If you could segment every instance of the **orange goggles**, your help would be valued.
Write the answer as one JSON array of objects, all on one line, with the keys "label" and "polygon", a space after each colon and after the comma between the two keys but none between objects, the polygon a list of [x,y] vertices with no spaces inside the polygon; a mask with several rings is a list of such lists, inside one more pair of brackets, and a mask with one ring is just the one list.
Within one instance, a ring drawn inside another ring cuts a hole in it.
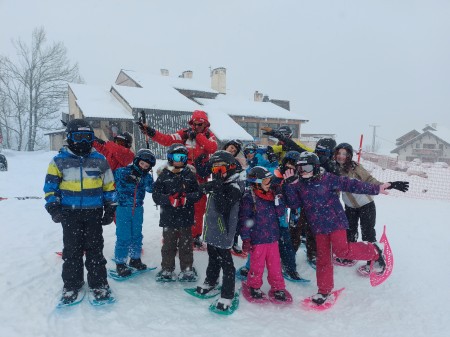
[{"label": "orange goggles", "polygon": [[212,173],[215,174],[224,174],[230,169],[236,168],[235,167],[235,165],[231,165],[227,166],[224,165],[220,166],[213,166],[211,169]]}]

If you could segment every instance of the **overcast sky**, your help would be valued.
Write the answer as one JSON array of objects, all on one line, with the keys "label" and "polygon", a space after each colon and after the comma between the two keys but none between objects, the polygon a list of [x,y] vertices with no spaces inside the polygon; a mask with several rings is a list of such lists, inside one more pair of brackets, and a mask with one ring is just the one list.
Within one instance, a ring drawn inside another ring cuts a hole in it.
[{"label": "overcast sky", "polygon": [[338,142],[348,142],[357,147],[360,133],[364,133],[366,145],[372,142],[372,128],[368,125],[380,125],[377,131],[382,147],[390,150],[394,148],[395,139],[412,129],[420,129],[427,123],[437,123],[450,128],[450,0],[295,0],[291,1],[247,0],[206,1],[164,0],[99,0],[0,0],[0,54],[14,58],[11,40],[19,37],[30,42],[33,29],[42,25],[46,30],[48,41],[64,41],[70,59],[79,64],[81,75],[88,84],[112,84],[121,68],[159,73],[160,68],[169,69],[171,75],[178,76],[183,70],[192,70],[197,81],[210,86],[209,67],[227,67],[227,92],[252,99],[255,89],[273,98],[291,100],[291,110],[302,114],[311,121],[303,126],[302,133],[319,132],[336,133]]}]

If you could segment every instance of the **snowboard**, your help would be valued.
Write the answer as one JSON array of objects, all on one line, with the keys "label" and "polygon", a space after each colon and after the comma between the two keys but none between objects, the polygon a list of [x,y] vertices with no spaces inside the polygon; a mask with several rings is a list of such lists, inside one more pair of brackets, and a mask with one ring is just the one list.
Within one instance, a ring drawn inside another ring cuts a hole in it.
[{"label": "snowboard", "polygon": [[60,299],[56,307],[58,309],[67,307],[74,306],[82,302],[85,296],[86,292],[87,291],[83,288],[79,290],[77,298],[72,302],[70,303],[65,303]]},{"label": "snowboard", "polygon": [[370,273],[370,268],[369,266],[369,271],[366,266],[368,266],[365,264],[363,265],[362,265],[356,269],[358,274],[363,277],[369,277]]},{"label": "snowboard", "polygon": [[246,281],[247,279],[247,277],[240,274],[241,270],[246,267],[245,266],[245,265],[241,267],[236,271],[236,278],[237,278],[242,281]]},{"label": "snowboard", "polygon": [[113,279],[117,281],[124,281],[128,280],[145,273],[156,269],[158,267],[150,267],[143,270],[140,270],[130,267],[131,271],[131,274],[127,276],[119,276],[116,270],[117,269],[109,269],[108,271],[108,275]]},{"label": "snowboard", "polygon": [[246,282],[242,282],[242,292],[243,296],[247,301],[251,303],[264,304],[269,303],[269,299],[265,293],[263,293],[263,297],[261,298],[254,298],[251,296],[250,289]]},{"label": "snowboard", "polygon": [[88,297],[89,303],[94,306],[99,306],[108,305],[116,302],[116,300],[111,291],[110,289],[110,297],[107,299],[103,300],[99,300],[95,299],[94,295],[92,290],[89,290]]},{"label": "snowboard", "polygon": [[379,242],[384,244],[384,253],[386,266],[384,272],[380,274],[373,271],[374,260],[371,262],[370,269],[370,284],[374,287],[379,285],[383,283],[391,275],[393,268],[394,264],[394,260],[392,251],[388,240],[386,234],[386,226],[384,226],[384,230]]},{"label": "snowboard", "polygon": [[306,283],[310,282],[310,280],[302,278],[298,280],[291,278],[287,273],[283,272],[282,275],[283,273],[283,278],[291,282],[300,283]]},{"label": "snowboard", "polygon": [[293,300],[292,296],[285,288],[284,290],[286,297],[286,301],[281,301],[275,298],[274,291],[272,290],[269,291],[268,296],[270,302],[279,305],[287,305],[292,304]]},{"label": "snowboard", "polygon": [[325,302],[323,304],[319,305],[318,305],[313,302],[312,301],[311,297],[306,298],[301,301],[301,303],[304,309],[310,311],[324,311],[329,309],[334,306],[340,295],[345,288],[340,289],[332,292]]},{"label": "snowboard", "polygon": [[184,291],[190,295],[200,299],[209,299],[214,297],[220,294],[221,292],[221,286],[217,286],[211,290],[207,293],[202,295],[203,294],[200,294],[196,291],[197,287],[189,288],[185,288]]},{"label": "snowboard", "polygon": [[240,289],[237,293],[236,291],[233,299],[231,303],[231,306],[227,309],[229,310],[224,311],[217,309],[217,303],[219,300],[220,299],[215,300],[209,307],[209,310],[214,313],[221,315],[230,315],[238,308],[239,304],[239,299]]}]

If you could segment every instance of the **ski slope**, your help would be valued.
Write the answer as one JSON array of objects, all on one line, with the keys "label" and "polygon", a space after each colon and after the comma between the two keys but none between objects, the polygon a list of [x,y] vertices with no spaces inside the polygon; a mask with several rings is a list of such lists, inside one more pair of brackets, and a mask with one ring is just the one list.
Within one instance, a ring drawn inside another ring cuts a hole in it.
[{"label": "ski slope", "polygon": [[[14,196],[43,196],[42,189],[47,166],[55,152],[23,152],[5,151],[9,164],[9,172],[0,172],[0,197],[10,197],[0,202],[0,254],[3,258],[0,274],[0,337],[57,336],[110,337],[175,336],[328,336],[364,337],[395,336],[450,336],[447,326],[450,313],[450,272],[448,268],[450,227],[448,221],[450,217],[450,208],[447,202],[387,196],[376,197],[378,238],[385,223],[394,255],[395,263],[393,274],[388,281],[376,288],[370,287],[369,280],[359,277],[355,268],[335,267],[335,289],[346,288],[333,309],[321,313],[304,311],[300,306],[300,300],[316,292],[315,273],[306,263],[305,254],[300,250],[296,256],[301,276],[313,280],[310,284],[286,283],[294,299],[293,306],[283,308],[272,305],[262,306],[248,303],[241,297],[240,308],[230,317],[216,315],[207,310],[211,300],[202,301],[186,294],[182,289],[193,284],[157,284],[154,279],[155,271],[125,282],[109,281],[118,302],[108,307],[92,307],[87,300],[72,308],[55,309],[62,288],[61,271],[62,259],[54,253],[62,249],[62,232],[60,224],[53,223],[44,208],[44,199],[16,200]],[[158,225],[159,215],[149,194],[145,201],[143,263],[160,268],[161,230]],[[115,239],[115,224],[104,227],[105,246],[104,251],[110,268],[114,267],[112,261]],[[194,264],[203,282],[207,261],[207,252],[194,252]],[[236,266],[240,267],[245,261],[234,256]],[[266,279],[262,290],[269,291]]]}]

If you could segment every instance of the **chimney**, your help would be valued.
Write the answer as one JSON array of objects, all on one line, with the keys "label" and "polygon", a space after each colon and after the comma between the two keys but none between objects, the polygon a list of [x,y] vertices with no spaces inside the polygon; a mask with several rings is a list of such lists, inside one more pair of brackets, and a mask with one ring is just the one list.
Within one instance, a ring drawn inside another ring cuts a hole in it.
[{"label": "chimney", "polygon": [[263,93],[257,92],[259,91],[255,91],[254,96],[254,101],[257,102],[262,102],[263,100]]},{"label": "chimney", "polygon": [[160,69],[161,75],[164,76],[169,76],[169,70],[167,69]]},{"label": "chimney", "polygon": [[187,78],[192,79],[193,75],[193,72],[189,70],[185,71],[183,71],[181,75],[178,77],[183,78]]},{"label": "chimney", "polygon": [[263,98],[263,100],[261,101],[265,102],[269,102],[269,96],[268,95],[264,95]]},{"label": "chimney", "polygon": [[226,68],[220,67],[212,70],[210,74],[211,78],[211,88],[219,92],[219,93],[226,94]]}]

